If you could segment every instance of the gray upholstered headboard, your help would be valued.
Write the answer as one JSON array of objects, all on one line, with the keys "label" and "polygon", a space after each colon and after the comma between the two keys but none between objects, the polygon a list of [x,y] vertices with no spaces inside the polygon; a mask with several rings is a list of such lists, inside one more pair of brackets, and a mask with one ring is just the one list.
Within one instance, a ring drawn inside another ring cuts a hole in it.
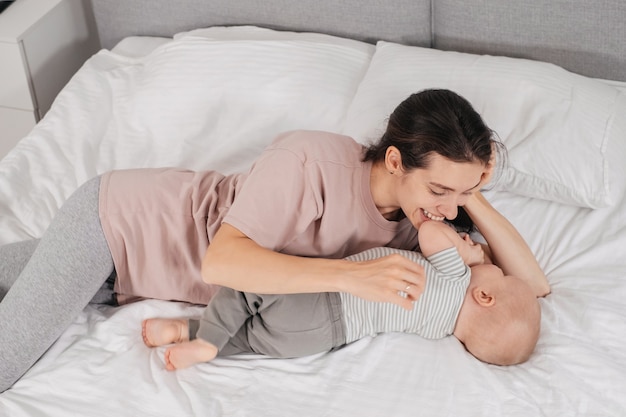
[{"label": "gray upholstered headboard", "polygon": [[473,53],[513,56],[551,62],[577,73],[592,77],[626,81],[626,0],[488,0],[476,1],[454,0],[181,0],[91,0],[102,46],[109,49],[124,37],[132,35],[170,36],[178,32],[195,28],[219,25],[254,25],[284,30],[320,32],[373,42],[380,39],[400,43]]}]

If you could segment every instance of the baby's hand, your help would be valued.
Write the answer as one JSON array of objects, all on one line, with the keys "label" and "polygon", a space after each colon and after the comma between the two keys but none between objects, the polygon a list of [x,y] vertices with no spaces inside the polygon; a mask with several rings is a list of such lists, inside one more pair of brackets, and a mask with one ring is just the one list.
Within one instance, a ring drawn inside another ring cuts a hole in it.
[{"label": "baby's hand", "polygon": [[470,267],[476,265],[483,264],[485,261],[485,254],[482,245],[475,243],[470,237],[468,233],[464,235],[463,239],[467,244],[467,252],[462,255],[465,263]]}]

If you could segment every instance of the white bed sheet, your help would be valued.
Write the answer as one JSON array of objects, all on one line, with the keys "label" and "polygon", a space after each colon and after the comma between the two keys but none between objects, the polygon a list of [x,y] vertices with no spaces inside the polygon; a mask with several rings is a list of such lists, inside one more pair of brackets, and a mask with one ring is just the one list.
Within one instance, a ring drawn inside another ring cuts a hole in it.
[{"label": "white bed sheet", "polygon": [[[179,303],[149,300],[121,307],[88,306],[45,356],[10,390],[0,395],[0,416],[200,416],[417,416],[626,416],[626,158],[626,138],[621,142],[612,143],[610,153],[613,206],[594,210],[525,197],[505,192],[486,192],[487,197],[524,235],[549,277],[553,293],[542,300],[542,330],[536,352],[527,363],[512,367],[497,367],[481,363],[469,355],[453,337],[433,342],[409,335],[387,334],[359,341],[335,352],[288,360],[269,359],[253,355],[225,358],[173,373],[164,370],[162,358],[164,348],[150,349],[143,345],[140,333],[140,320],[153,316],[190,316],[199,313],[200,307]],[[101,92],[91,88],[108,75],[106,59],[94,67],[86,67],[72,80],[43,122],[0,164],[0,242],[5,243],[39,235],[61,203],[81,182],[117,163],[93,148],[93,142],[75,140],[97,134],[103,119],[84,120],[87,115],[107,118],[106,112],[95,112]]]}]

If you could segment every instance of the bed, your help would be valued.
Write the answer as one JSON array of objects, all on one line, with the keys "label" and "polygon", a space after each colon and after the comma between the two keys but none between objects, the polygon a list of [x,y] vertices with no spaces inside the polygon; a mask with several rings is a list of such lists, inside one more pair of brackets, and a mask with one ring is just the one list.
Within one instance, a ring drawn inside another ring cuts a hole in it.
[{"label": "bed", "polygon": [[111,169],[170,166],[231,172],[244,170],[277,133],[293,129],[319,129],[348,134],[365,143],[377,138],[392,107],[409,94],[425,88],[450,88],[468,98],[507,146],[508,160],[484,195],[521,231],[548,277],[553,293],[541,299],[542,329],[536,351],[526,364],[499,368],[476,361],[453,337],[435,341],[394,333],[363,339],[337,351],[294,359],[270,359],[254,355],[233,356],[174,373],[164,370],[163,348],[149,349],[141,341],[140,322],[149,316],[197,316],[202,306],[169,301],[145,300],[116,307],[90,304],[45,355],[12,389],[0,394],[0,416],[384,416],[626,416],[626,86],[626,4],[619,0],[549,2],[541,0],[464,2],[451,0],[331,1],[127,1],[93,0],[91,4],[103,48],[86,62],[57,97],[48,114],[0,163],[0,244],[39,237],[64,200],[85,180]]}]

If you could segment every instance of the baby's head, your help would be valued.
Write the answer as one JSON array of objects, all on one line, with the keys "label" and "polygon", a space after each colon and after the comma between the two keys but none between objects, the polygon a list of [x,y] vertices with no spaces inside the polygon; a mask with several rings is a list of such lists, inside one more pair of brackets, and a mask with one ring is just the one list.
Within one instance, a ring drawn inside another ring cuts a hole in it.
[{"label": "baby's head", "polygon": [[526,283],[514,276],[504,276],[501,269],[494,265],[486,264],[472,267],[472,277],[453,333],[465,346],[470,353],[481,361],[497,365],[512,365],[521,363],[527,360],[535,348],[539,334],[541,312],[537,298]]}]

